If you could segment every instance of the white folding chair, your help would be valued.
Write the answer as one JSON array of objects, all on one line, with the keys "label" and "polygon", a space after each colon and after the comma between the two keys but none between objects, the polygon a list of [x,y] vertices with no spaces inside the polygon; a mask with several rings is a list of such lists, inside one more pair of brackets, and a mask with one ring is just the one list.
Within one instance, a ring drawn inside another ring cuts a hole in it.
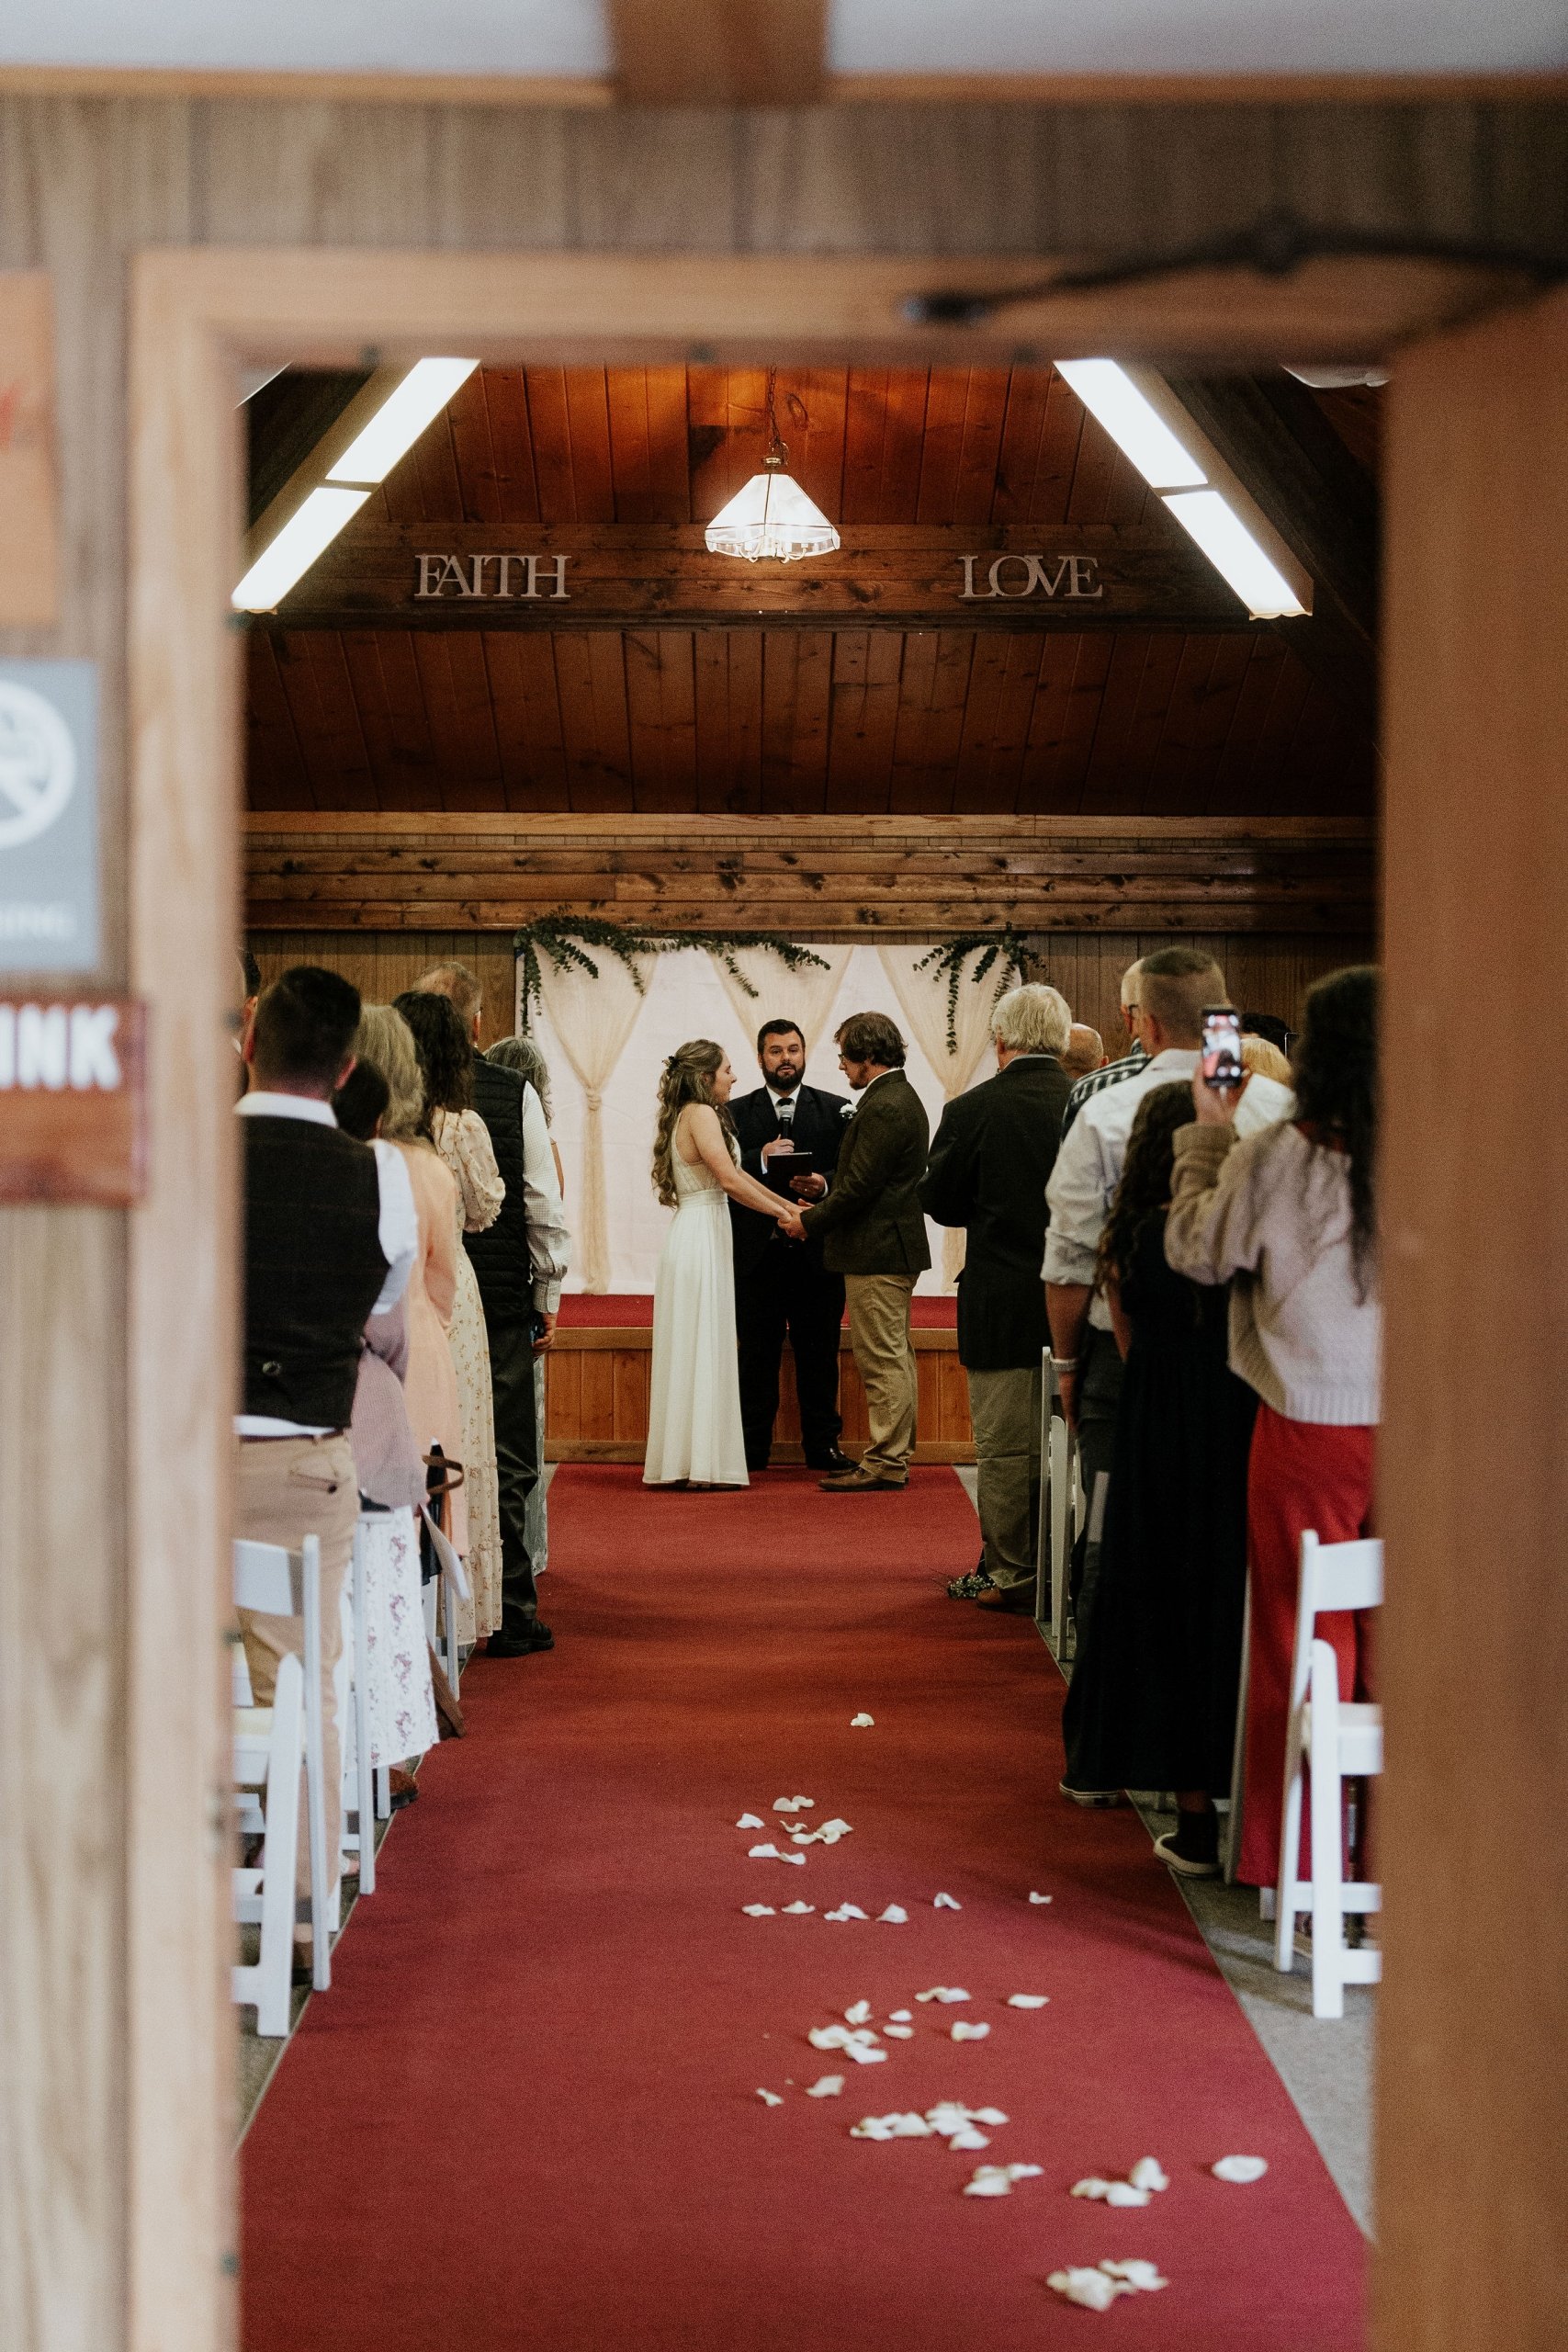
[{"label": "white folding chair", "polygon": [[[374,1827],[377,1811],[371,1753],[367,1634],[367,1544],[363,1518],[355,1525],[347,1599],[351,1611],[352,1711],[344,1743],[343,1804],[344,1849],[357,1854],[359,1864],[359,1894],[371,1894],[376,1888],[376,1842]],[[346,1826],[350,1811],[356,1815],[357,1827],[350,1830]]]},{"label": "white folding chair", "polygon": [[[1288,1973],[1292,1964],[1295,1918],[1303,1910],[1311,1914],[1314,2016],[1341,2018],[1345,1984],[1381,1981],[1381,1952],[1373,1947],[1350,1948],[1344,1938],[1346,1914],[1371,1915],[1381,1910],[1381,1886],[1344,1878],[1344,1782],[1382,1773],[1383,1747],[1381,1706],[1342,1700],[1334,1647],[1314,1635],[1318,1615],[1379,1607],[1383,1596],[1383,1544],[1374,1538],[1325,1546],[1311,1530],[1301,1538],[1299,1599],[1286,1743],[1279,1880],[1276,1891],[1276,1968]],[[1311,1772],[1312,1875],[1298,1878],[1303,1773]]]},{"label": "white folding chair", "polygon": [[1052,1420],[1053,1377],[1051,1350],[1043,1348],[1038,1453],[1039,1473],[1035,1532],[1036,1571],[1034,1622],[1043,1637],[1054,1647],[1050,1563],[1050,1435]]},{"label": "white folding chair", "polygon": [[438,1525],[425,1514],[440,1572],[441,1640],[437,1642],[435,1618],[435,1579],[425,1586],[426,1634],[439,1659],[455,1699],[459,1692],[460,1659],[457,1629],[457,1605],[470,1601],[473,1597],[462,1559]]},{"label": "white folding chair", "polygon": [[1066,1655],[1068,1596],[1071,1556],[1078,1515],[1074,1449],[1065,1415],[1060,1408],[1060,1394],[1054,1362],[1048,1351],[1043,1361],[1043,1488],[1042,1517],[1047,1527],[1041,1570],[1042,1580],[1048,1577],[1049,1604],[1045,1623],[1048,1644],[1059,1660]]},{"label": "white folding chair", "polygon": [[[1229,1809],[1224,1852],[1225,1883],[1234,1883],[1239,1859],[1243,1820],[1246,1747],[1249,1680],[1251,1600],[1250,1570],[1246,1579],[1240,1667],[1234,1741]],[[1274,1917],[1273,1889],[1261,1889],[1259,1912],[1266,1920]]]},{"label": "white folding chair", "polygon": [[[334,1921],[325,1824],[324,1736],[321,1688],[321,1630],[320,1541],[308,1534],[297,1554],[283,1547],[241,1540],[233,1544],[234,1605],[261,1613],[297,1616],[302,1619],[304,1744],[310,1888],[310,1905],[312,1937],[312,1984],[316,1991],[331,1987],[329,1938]],[[269,1596],[263,1600],[251,1597],[260,1591]]]},{"label": "white folding chair", "polygon": [[272,1707],[236,1709],[233,1747],[233,1774],[236,1789],[265,1792],[265,1869],[232,1871],[233,1915],[236,1924],[260,1924],[260,1950],[256,1962],[231,1967],[231,1999],[256,2007],[258,2035],[278,2039],[288,2034],[290,2018],[299,1779],[303,1766],[303,1677],[299,1660],[288,1656],[280,1662]]}]

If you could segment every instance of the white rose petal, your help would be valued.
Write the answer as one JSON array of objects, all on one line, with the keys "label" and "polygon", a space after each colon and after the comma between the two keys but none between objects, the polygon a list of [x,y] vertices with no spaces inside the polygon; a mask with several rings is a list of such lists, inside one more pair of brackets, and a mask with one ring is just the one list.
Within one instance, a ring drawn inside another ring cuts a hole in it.
[{"label": "white rose petal", "polygon": [[1072,2197],[1101,2201],[1107,2198],[1112,2183],[1099,2177],[1088,2177],[1075,2183],[1069,2193]]},{"label": "white rose petal", "polygon": [[850,2040],[850,2030],[842,2025],[835,2024],[828,2027],[809,2030],[807,2039],[812,2046],[820,2050],[834,2050],[846,2048]]},{"label": "white rose petal", "polygon": [[904,1906],[895,1904],[889,1904],[881,1915],[877,1915],[879,1923],[903,1924],[908,1922],[908,1913]]},{"label": "white rose petal", "polygon": [[1263,2177],[1269,2168],[1267,2161],[1261,2157],[1243,2155],[1230,2155],[1218,2160],[1211,2168],[1214,2177],[1236,2185],[1248,2185]]},{"label": "white rose petal", "polygon": [[1069,2301],[1093,2311],[1105,2312],[1117,2297],[1134,2291],[1130,2283],[1113,2278],[1098,2269],[1087,2267],[1074,2267],[1050,2273],[1046,2284]]},{"label": "white rose petal", "polygon": [[989,2023],[959,2020],[952,2026],[950,2038],[955,2042],[981,2040],[987,2037],[990,2030]]},{"label": "white rose petal", "polygon": [[976,2168],[969,2182],[965,2184],[962,2193],[967,2198],[991,2198],[1006,2196],[1011,2193],[1012,2183],[1006,2167],[992,2165],[983,2165]]},{"label": "white rose petal", "polygon": [[765,1824],[761,1817],[747,1812],[739,1817],[734,1826],[739,1829],[750,1829],[765,1827]]},{"label": "white rose petal", "polygon": [[774,1801],[773,1809],[777,1813],[788,1814],[814,1808],[814,1801],[805,1796],[797,1795],[793,1797],[782,1797]]},{"label": "white rose petal", "polygon": [[874,1727],[874,1720],[873,1716],[866,1713],[863,1712],[852,1718],[851,1727],[859,1728],[865,1728]]},{"label": "white rose petal", "polygon": [[1009,1997],[1007,2005],[1010,2007],[1024,2010],[1036,2010],[1047,2005],[1049,1996],[1021,1994],[1016,1994]]},{"label": "white rose petal", "polygon": [[781,2096],[766,2089],[759,2088],[755,2094],[766,2106],[774,2107],[784,2103]]},{"label": "white rose petal", "polygon": [[914,2038],[914,2026],[889,2022],[883,2030],[886,2037],[900,2040]]},{"label": "white rose petal", "polygon": [[916,1995],[917,2000],[921,2003],[938,2002],[943,2004],[953,2004],[968,2001],[972,1997],[967,1991],[962,1988],[937,1986]]},{"label": "white rose petal", "polygon": [[873,2014],[870,2002],[863,1998],[844,2012],[845,2021],[852,2027],[862,2027],[868,2024]]},{"label": "white rose petal", "polygon": [[906,2008],[889,2013],[892,2021],[906,2024],[911,2021],[912,2012]]},{"label": "white rose petal", "polygon": [[961,1904],[948,1894],[940,1892],[933,1899],[933,1907],[941,1907],[959,1911],[962,1907]]},{"label": "white rose petal", "polygon": [[817,1906],[799,1900],[783,1907],[785,1916],[803,1916],[814,1913]]},{"label": "white rose petal", "polygon": [[807,2088],[806,2096],[814,2098],[823,2098],[841,2095],[846,2078],[840,2075],[825,2075]]},{"label": "white rose petal", "polygon": [[1162,2193],[1169,2185],[1169,2179],[1157,2160],[1149,2155],[1138,2160],[1130,2170],[1128,2180],[1134,2188]]},{"label": "white rose petal", "polygon": [[1009,2165],[1008,2169],[1010,2178],[1015,2182],[1021,2179],[1043,2177],[1043,2167],[1037,2165],[1016,2163]]},{"label": "white rose petal", "polygon": [[1151,2191],[1137,2188],[1125,2181],[1114,2181],[1108,2184],[1105,2192],[1104,2201],[1114,2207],[1146,2207],[1152,2200]]},{"label": "white rose petal", "polygon": [[752,1904],[741,1907],[746,1916],[756,1917],[775,1916],[774,1906],[760,1904]]},{"label": "white rose petal", "polygon": [[990,2143],[987,2135],[976,2130],[972,2125],[966,2125],[964,2129],[951,2135],[947,2143],[951,2152],[975,2152],[987,2148]]},{"label": "white rose petal", "polygon": [[1044,1894],[1032,1891],[1028,1896],[1029,1904],[1035,1905],[1042,1905],[1050,1904],[1053,1900],[1052,1894]]},{"label": "white rose petal", "polygon": [[1100,2270],[1110,2278],[1122,2280],[1137,2291],[1156,2291],[1168,2285],[1168,2280],[1160,2275],[1156,2263],[1143,2259],[1115,2260],[1105,2259],[1099,2266]]},{"label": "white rose petal", "polygon": [[975,2110],[969,2110],[972,2120],[993,2127],[1004,2126],[1010,2120],[1006,2113],[993,2107],[988,2107]]},{"label": "white rose petal", "polygon": [[837,1908],[823,1915],[826,1920],[840,1923],[854,1920],[866,1920],[868,1916],[861,1907],[850,1903],[846,1903]]}]

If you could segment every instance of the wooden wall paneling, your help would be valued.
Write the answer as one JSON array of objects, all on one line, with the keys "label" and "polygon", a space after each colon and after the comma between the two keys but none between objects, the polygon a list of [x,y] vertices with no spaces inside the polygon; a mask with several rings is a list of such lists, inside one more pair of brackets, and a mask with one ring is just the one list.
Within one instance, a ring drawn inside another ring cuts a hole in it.
[{"label": "wooden wall paneling", "polygon": [[[1568,835],[1562,772],[1568,683],[1561,653],[1568,595],[1568,300],[1560,293],[1411,355],[1393,385],[1385,466],[1390,666],[1385,888],[1388,962],[1383,1187],[1387,1317],[1380,1512],[1390,1547],[1379,1666],[1390,1742],[1379,1829],[1385,1894],[1376,2165],[1380,2241],[1372,2343],[1437,2352],[1547,2352],[1568,2334],[1568,2278],[1534,2254],[1568,2204],[1568,1883],[1559,1818],[1568,1761],[1562,1688],[1568,1648],[1562,1383],[1568,1285],[1568,1103],[1528,1049],[1477,1052],[1450,1012],[1450,974],[1483,972],[1487,1035],[1532,1039],[1557,989]],[[1530,1931],[1501,1960],[1459,1891],[1484,1884],[1492,1917],[1525,1906]],[[1493,592],[1480,628],[1462,566],[1483,532]],[[1468,1614],[1463,1642],[1444,1638],[1456,1609]]]}]

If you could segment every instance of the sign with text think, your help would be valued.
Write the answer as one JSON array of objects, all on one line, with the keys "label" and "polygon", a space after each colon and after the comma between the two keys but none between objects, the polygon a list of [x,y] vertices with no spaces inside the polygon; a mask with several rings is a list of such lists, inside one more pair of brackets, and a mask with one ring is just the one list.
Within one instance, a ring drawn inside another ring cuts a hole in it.
[{"label": "sign with text think", "polygon": [[145,1188],[145,1011],[141,1002],[106,999],[0,998],[0,1204],[46,1203],[123,1206],[141,1199]]},{"label": "sign with text think", "polygon": [[94,664],[78,661],[0,661],[0,972],[91,972],[100,961],[99,854],[96,766],[96,672]]}]

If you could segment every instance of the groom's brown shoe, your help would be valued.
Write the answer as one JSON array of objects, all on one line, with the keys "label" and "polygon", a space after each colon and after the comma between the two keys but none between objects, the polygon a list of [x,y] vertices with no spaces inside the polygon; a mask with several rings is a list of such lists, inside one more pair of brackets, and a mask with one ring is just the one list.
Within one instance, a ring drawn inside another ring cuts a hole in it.
[{"label": "groom's brown shoe", "polygon": [[862,1494],[875,1491],[904,1491],[907,1480],[880,1477],[857,1466],[850,1471],[821,1479],[818,1486],[823,1492],[837,1494]]}]

